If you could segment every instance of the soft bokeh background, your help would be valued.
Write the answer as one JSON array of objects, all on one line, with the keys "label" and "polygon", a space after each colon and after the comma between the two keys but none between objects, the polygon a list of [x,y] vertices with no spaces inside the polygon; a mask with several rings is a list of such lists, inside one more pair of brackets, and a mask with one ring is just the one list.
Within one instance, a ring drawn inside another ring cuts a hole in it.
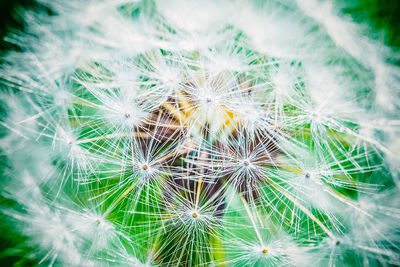
[{"label": "soft bokeh background", "polygon": [[[396,50],[400,50],[400,0],[349,0],[347,1],[336,1],[336,5],[343,13],[352,17],[356,22],[370,26],[370,37],[380,39],[387,45]],[[13,45],[4,41],[3,38],[8,33],[17,30],[23,31],[24,25],[23,18],[18,11],[22,8],[31,9],[37,9],[50,13],[52,12],[30,0],[2,0],[0,3],[0,55],[4,55],[9,49],[19,49]],[[8,234],[6,238],[2,233],[8,232],[11,225],[7,224],[2,215],[0,215],[0,266],[17,266],[18,258],[12,257],[3,257],[3,251],[13,246],[13,241]],[[3,175],[7,170],[7,160],[0,150],[0,184],[3,184]],[[0,100],[0,121],[7,115]],[[0,205],[13,205],[1,196],[0,196]],[[393,62],[400,65],[400,58],[394,58]],[[0,135],[4,135],[4,130],[0,125]],[[3,89],[0,84],[0,90],[5,90]]]}]

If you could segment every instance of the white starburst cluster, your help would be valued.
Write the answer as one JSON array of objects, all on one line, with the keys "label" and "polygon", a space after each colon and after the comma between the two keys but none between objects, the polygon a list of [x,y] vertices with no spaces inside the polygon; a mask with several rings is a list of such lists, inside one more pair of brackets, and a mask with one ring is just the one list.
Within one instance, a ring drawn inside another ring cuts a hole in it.
[{"label": "white starburst cluster", "polygon": [[400,68],[390,63],[395,53],[378,41],[367,37],[369,27],[362,27],[341,14],[330,1],[248,1],[234,0],[212,1],[145,0],[85,1],[39,0],[37,9],[21,13],[26,23],[23,32],[11,32],[5,39],[20,48],[4,56],[1,71],[3,117],[0,122],[4,130],[0,146],[6,160],[2,189],[4,225],[12,225],[12,231],[6,235],[16,246],[3,252],[5,256],[19,257],[19,264],[41,264],[62,266],[391,266],[400,262],[399,156]]}]

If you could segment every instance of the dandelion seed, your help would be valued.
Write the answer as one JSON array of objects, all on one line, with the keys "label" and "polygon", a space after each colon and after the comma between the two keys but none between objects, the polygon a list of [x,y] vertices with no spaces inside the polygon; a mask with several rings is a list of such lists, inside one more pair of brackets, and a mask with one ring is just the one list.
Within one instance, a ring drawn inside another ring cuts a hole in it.
[{"label": "dandelion seed", "polygon": [[2,54],[0,81],[2,88],[0,110],[2,165],[2,189],[4,221],[4,243],[16,246],[0,253],[15,264],[67,266],[341,266],[390,266],[398,264],[400,256],[398,155],[400,124],[398,119],[400,72],[393,59],[397,57],[395,50],[380,43],[371,27],[360,25],[352,5],[325,1],[247,1],[233,0],[211,1],[150,1],[130,0],[108,1],[60,1],[38,0],[39,6],[31,10],[18,9],[16,13],[26,25],[22,31],[10,29],[4,40],[19,48]]}]

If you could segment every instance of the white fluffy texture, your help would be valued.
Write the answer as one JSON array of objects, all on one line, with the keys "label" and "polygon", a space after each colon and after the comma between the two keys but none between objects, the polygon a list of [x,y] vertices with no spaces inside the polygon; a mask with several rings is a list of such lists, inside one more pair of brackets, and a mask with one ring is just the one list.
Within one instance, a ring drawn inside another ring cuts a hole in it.
[{"label": "white fluffy texture", "polygon": [[[296,1],[186,1],[89,1],[42,0],[55,14],[51,16],[43,12],[23,11],[27,33],[12,33],[5,39],[21,47],[21,52],[11,52],[5,56],[0,76],[9,90],[1,95],[8,116],[0,123],[7,133],[1,138],[1,147],[12,166],[5,174],[11,178],[4,187],[3,195],[19,204],[17,209],[6,209],[4,213],[17,221],[16,228],[25,237],[32,253],[25,257],[49,265],[82,266],[116,265],[151,266],[170,253],[170,266],[204,265],[253,266],[339,266],[351,262],[369,266],[398,264],[400,224],[399,195],[400,69],[388,62],[395,53],[376,40],[369,39],[358,24],[336,11],[331,1],[300,0]],[[177,227],[177,246],[172,252],[159,240]],[[371,172],[384,176],[379,184],[372,178],[355,178]],[[178,165],[168,166],[170,156],[183,159]],[[183,255],[182,240],[192,248]],[[173,185],[168,176],[185,181]],[[219,197],[215,197],[214,186],[220,184]],[[347,197],[345,190],[356,191],[356,196]],[[388,190],[381,190],[391,181],[395,184]],[[173,116],[175,124],[166,128]],[[277,229],[270,225],[281,223]],[[252,234],[241,234],[242,229]]]}]

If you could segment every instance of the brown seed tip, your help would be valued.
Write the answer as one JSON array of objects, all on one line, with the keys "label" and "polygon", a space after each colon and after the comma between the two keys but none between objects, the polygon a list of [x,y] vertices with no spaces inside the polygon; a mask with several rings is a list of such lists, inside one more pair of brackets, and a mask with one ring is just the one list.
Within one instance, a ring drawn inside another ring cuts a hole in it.
[{"label": "brown seed tip", "polygon": [[198,216],[199,215],[195,212],[193,212],[192,215],[193,218],[197,218]]},{"label": "brown seed tip", "polygon": [[148,169],[148,165],[147,164],[143,164],[141,168],[143,171],[149,170]]},{"label": "brown seed tip", "polygon": [[250,164],[251,163],[247,160],[244,160],[243,164],[248,167]]},{"label": "brown seed tip", "polygon": [[100,224],[100,220],[98,219],[95,220],[96,224]]},{"label": "brown seed tip", "polygon": [[263,254],[267,254],[268,252],[268,250],[267,249],[263,249],[262,252]]},{"label": "brown seed tip", "polygon": [[131,115],[128,113],[126,113],[125,116],[125,118],[130,118]]}]

